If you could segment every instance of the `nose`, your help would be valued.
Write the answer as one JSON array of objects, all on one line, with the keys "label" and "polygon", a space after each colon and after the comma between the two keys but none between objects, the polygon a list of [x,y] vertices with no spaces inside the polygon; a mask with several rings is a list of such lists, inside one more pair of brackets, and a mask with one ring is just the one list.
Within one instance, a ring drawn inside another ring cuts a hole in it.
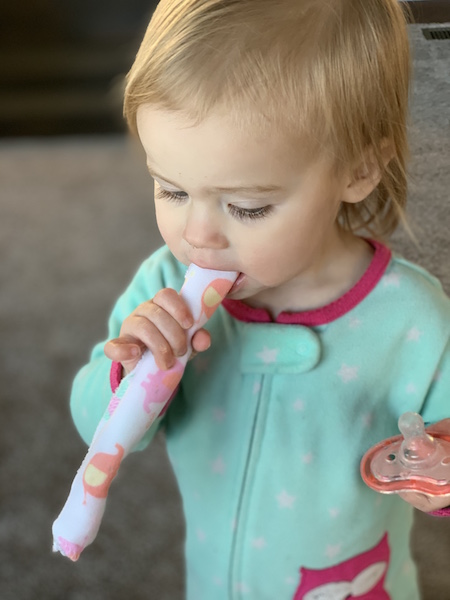
[{"label": "nose", "polygon": [[190,208],[183,233],[183,238],[189,245],[195,249],[221,250],[228,247],[228,241],[220,226],[220,215],[213,215],[210,211],[204,210],[195,210]]}]

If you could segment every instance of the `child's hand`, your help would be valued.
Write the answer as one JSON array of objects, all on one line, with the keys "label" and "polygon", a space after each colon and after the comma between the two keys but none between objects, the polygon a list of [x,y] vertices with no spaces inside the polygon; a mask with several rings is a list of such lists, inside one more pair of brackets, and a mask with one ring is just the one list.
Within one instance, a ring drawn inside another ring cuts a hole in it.
[{"label": "child's hand", "polygon": [[[122,363],[126,374],[132,371],[137,364],[143,352],[148,348],[152,353],[158,367],[162,370],[167,370],[175,364],[176,357],[183,356],[187,350],[187,331],[194,323],[192,315],[183,298],[174,289],[166,288],[157,293],[153,299],[140,305],[124,320],[120,332],[120,337],[107,342],[104,349],[106,356],[111,360]],[[210,334],[205,329],[201,329],[194,334],[192,341],[193,352],[202,352],[210,347]]]},{"label": "child's hand", "polygon": [[410,491],[412,492],[399,492],[399,496],[404,500],[419,510],[428,513],[445,508],[450,507],[450,495],[438,496],[430,496],[424,493]]},{"label": "child's hand", "polygon": [[[432,496],[419,492],[403,492],[398,494],[402,499],[409,503],[416,508],[424,512],[430,512],[445,508],[450,506],[450,495],[438,496]],[[427,428],[427,432],[432,435],[436,433],[444,433],[450,436],[450,419],[445,419]]]}]

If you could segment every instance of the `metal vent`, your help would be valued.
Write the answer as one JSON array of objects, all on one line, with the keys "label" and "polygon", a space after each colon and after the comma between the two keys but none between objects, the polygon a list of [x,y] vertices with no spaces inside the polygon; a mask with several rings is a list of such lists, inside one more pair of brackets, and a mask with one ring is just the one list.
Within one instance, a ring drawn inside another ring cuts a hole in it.
[{"label": "metal vent", "polygon": [[450,39],[450,30],[449,26],[444,28],[423,28],[422,30],[424,37],[428,40],[446,40]]}]

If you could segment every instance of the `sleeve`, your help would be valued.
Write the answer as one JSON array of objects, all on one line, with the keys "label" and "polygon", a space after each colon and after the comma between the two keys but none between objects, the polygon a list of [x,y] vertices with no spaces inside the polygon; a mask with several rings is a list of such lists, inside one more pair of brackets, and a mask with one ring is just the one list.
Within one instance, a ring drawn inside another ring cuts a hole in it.
[{"label": "sleeve", "polygon": [[[71,414],[76,427],[84,441],[89,445],[97,427],[111,399],[112,393],[110,383],[111,361],[104,355],[103,348],[106,341],[102,341],[93,348],[89,362],[79,372],[74,379],[70,402]],[[123,320],[140,304],[151,298],[162,288],[169,287],[176,289],[180,289],[184,279],[186,267],[178,262],[165,246],[156,252],[142,264],[128,287],[118,300],[114,307],[109,320],[107,340],[118,336]],[[138,449],[146,447],[156,432],[163,417],[161,416],[155,422],[139,445]]]},{"label": "sleeve", "polygon": [[448,338],[437,363],[435,371],[421,413],[421,415],[426,425],[430,425],[446,418],[450,418],[450,342]]}]

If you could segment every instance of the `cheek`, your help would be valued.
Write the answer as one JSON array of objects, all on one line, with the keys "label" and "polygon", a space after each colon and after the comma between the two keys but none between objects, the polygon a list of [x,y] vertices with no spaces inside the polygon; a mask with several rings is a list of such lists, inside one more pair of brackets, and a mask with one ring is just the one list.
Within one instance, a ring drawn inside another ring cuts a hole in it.
[{"label": "cheek", "polygon": [[246,271],[248,275],[265,285],[274,286],[297,274],[304,266],[310,262],[315,250],[315,237],[316,230],[311,225],[306,228],[301,226],[293,219],[286,224],[276,227],[264,228],[264,232],[246,238],[239,251],[242,261],[242,266]]},{"label": "cheek", "polygon": [[[294,257],[300,256],[297,246],[284,238],[273,238],[262,236],[255,245],[246,247],[246,251],[240,252],[240,257],[242,262],[242,266],[247,274],[261,283],[270,286],[275,285],[286,277],[286,273],[291,271]],[[295,257],[295,264],[299,262]]]},{"label": "cheek", "polygon": [[302,246],[306,236],[301,234],[301,228],[299,228],[294,220],[285,219],[280,223],[269,223],[265,226],[260,228],[255,228],[254,232],[244,237],[243,244],[247,251],[247,256],[252,263],[262,265],[284,260],[289,254],[298,253]]},{"label": "cheek", "polygon": [[178,221],[173,213],[168,206],[158,201],[155,205],[155,212],[157,225],[161,235],[166,243],[170,241],[175,241],[178,235]]},{"label": "cheek", "polygon": [[156,205],[155,210],[157,224],[161,236],[165,243],[177,260],[186,265],[190,264],[185,255],[183,245],[183,234],[184,228],[183,221],[181,217],[181,211],[176,211],[170,210],[170,207]]}]

